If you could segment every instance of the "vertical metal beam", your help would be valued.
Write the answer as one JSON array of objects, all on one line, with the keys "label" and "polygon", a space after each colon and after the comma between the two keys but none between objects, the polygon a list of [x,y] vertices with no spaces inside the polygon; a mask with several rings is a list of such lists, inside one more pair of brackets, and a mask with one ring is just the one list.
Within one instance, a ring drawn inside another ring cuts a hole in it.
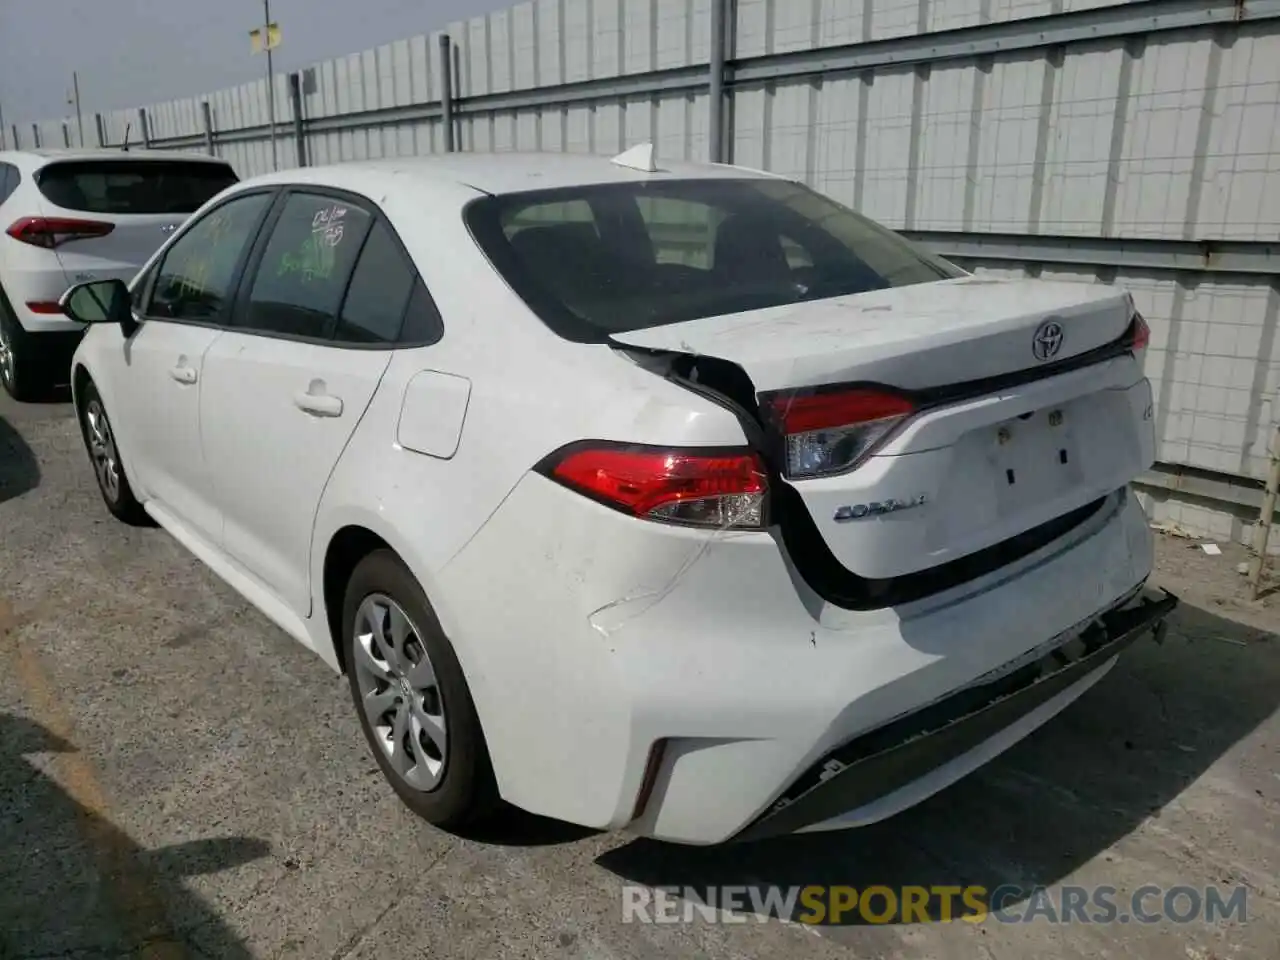
[{"label": "vertical metal beam", "polygon": [[210,103],[206,100],[201,103],[202,116],[206,150],[208,154],[215,155],[215,141]]},{"label": "vertical metal beam", "polygon": [[106,146],[106,135],[103,117],[101,113],[95,113],[95,123],[98,147],[102,148]]},{"label": "vertical metal beam", "polygon": [[733,0],[712,0],[710,18],[709,93],[709,130],[708,161],[714,163],[724,162],[725,113],[725,97],[724,86],[727,7]]},{"label": "vertical metal beam", "polygon": [[83,120],[79,87],[78,80],[78,72],[73,71],[73,98],[76,111],[78,138],[78,146],[84,147],[84,139]]},{"label": "vertical metal beam", "polygon": [[441,77],[441,101],[444,148],[446,152],[455,152],[454,131],[453,74],[453,62],[451,41],[448,34],[441,34],[439,41]]},{"label": "vertical metal beam", "polygon": [[141,134],[142,142],[144,149],[150,149],[151,143],[147,112],[145,108],[138,108],[137,112]]},{"label": "vertical metal beam", "polygon": [[1273,430],[1269,446],[1270,464],[1260,516],[1254,531],[1253,542],[1254,555],[1250,562],[1248,575],[1250,586],[1250,599],[1256,602],[1262,589],[1262,579],[1266,566],[1268,543],[1273,523],[1278,490],[1280,492],[1280,427]]},{"label": "vertical metal beam", "polygon": [[303,105],[301,89],[301,73],[292,71],[288,76],[288,85],[293,123],[297,167],[307,167],[307,161],[306,138],[303,115]]},{"label": "vertical metal beam", "polygon": [[13,149],[20,149],[20,141],[17,123],[11,126],[13,142]]},{"label": "vertical metal beam", "polygon": [[67,122],[63,121],[61,125],[64,148],[70,148],[71,145],[69,127]]},{"label": "vertical metal beam", "polygon": [[37,123],[33,122],[32,125],[33,138],[35,147],[38,149],[42,146],[41,141],[39,127]]}]

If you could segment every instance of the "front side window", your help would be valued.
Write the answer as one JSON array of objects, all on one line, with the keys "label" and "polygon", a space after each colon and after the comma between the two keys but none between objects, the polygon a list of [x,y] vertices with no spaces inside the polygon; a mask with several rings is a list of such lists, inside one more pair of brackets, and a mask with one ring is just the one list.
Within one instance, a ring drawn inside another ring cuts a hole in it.
[{"label": "front side window", "polygon": [[373,219],[369,212],[344,200],[316,194],[294,193],[289,195],[267,242],[253,280],[242,324],[245,329],[287,336],[328,339],[333,336],[339,309],[366,235]]},{"label": "front side window", "polygon": [[145,314],[156,318],[203,322],[218,322],[225,319],[234,289],[237,266],[257,232],[261,219],[272,199],[272,194],[258,193],[234,198],[212,210],[177,238],[162,259]]},{"label": "front side window", "polygon": [[964,272],[890,231],[802,185],[780,179],[713,179],[616,183],[485,197],[469,204],[464,215],[475,240],[518,295],[559,334],[575,340],[597,341],[615,333],[961,276]]}]

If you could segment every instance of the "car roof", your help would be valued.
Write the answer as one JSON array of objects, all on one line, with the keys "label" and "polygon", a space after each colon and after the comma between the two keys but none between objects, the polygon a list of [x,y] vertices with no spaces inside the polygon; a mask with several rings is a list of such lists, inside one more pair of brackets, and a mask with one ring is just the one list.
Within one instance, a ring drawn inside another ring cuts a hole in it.
[{"label": "car roof", "polygon": [[582,154],[512,152],[495,154],[458,153],[432,156],[346,162],[329,166],[298,168],[242,180],[240,188],[279,183],[343,186],[367,194],[408,178],[421,184],[442,183],[461,185],[489,194],[504,194],[533,190],[604,184],[680,179],[775,178],[774,174],[721,164],[657,161],[654,173],[616,164],[608,157]]},{"label": "car roof", "polygon": [[72,160],[171,161],[175,160],[227,165],[228,161],[205,154],[160,150],[132,149],[125,151],[119,148],[41,148],[0,151],[0,162],[16,163],[26,166],[39,166],[56,161]]}]

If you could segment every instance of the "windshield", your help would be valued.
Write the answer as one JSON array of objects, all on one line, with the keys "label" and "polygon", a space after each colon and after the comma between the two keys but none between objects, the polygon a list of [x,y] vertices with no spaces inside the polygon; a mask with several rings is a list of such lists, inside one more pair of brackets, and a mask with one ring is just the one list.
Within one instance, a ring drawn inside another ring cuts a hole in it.
[{"label": "windshield", "polygon": [[132,215],[191,214],[222,190],[238,181],[230,166],[219,163],[159,160],[103,160],[91,161],[58,162],[42,168],[37,178],[40,191],[50,202],[63,209],[95,214]]},{"label": "windshield", "polygon": [[962,276],[964,271],[810,189],[792,182],[767,179],[703,179],[609,184],[494,196],[474,201],[466,210],[466,220],[479,245],[518,295],[559,334],[575,340],[601,340],[608,335],[691,320]]}]

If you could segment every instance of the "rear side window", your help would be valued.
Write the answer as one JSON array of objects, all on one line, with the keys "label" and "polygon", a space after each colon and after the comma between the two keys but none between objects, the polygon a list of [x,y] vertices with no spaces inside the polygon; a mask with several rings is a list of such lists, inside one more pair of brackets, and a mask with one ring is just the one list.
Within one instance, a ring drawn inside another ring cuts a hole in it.
[{"label": "rear side window", "polygon": [[0,204],[4,203],[16,190],[20,182],[20,174],[17,168],[10,164],[0,162]]},{"label": "rear side window", "polygon": [[289,336],[329,339],[333,336],[336,318],[365,237],[374,219],[368,212],[348,202],[321,195],[294,193],[288,197],[265,247],[252,284],[242,325],[246,329]]},{"label": "rear side window", "polygon": [[222,190],[238,181],[230,166],[216,163],[171,160],[157,161],[102,160],[54,163],[44,168],[37,174],[37,184],[44,198],[61,209],[101,215],[164,215],[192,213]]},{"label": "rear side window", "polygon": [[406,307],[415,279],[415,272],[388,226],[379,220],[372,227],[353,273],[339,319],[335,340],[351,343],[395,343],[399,337]]},{"label": "rear side window", "polygon": [[425,346],[435,344],[442,339],[444,331],[442,318],[422,279],[417,277],[410,296],[401,333],[401,342],[407,345]]},{"label": "rear side window", "polygon": [[779,179],[713,179],[616,183],[484,197],[471,203],[463,215],[477,242],[517,294],[556,332],[572,340],[600,341],[610,334],[961,276],[963,272],[898,235],[802,185]]}]

